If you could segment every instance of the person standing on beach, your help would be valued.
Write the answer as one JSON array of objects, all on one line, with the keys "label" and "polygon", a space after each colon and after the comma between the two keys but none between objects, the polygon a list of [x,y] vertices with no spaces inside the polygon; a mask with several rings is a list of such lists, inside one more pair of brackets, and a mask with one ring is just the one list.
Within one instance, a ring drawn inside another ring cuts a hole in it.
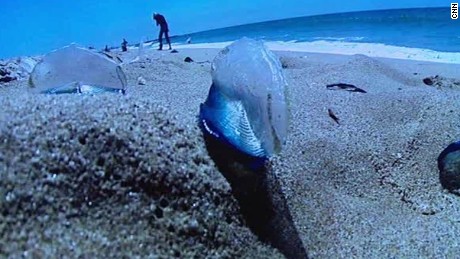
[{"label": "person standing on beach", "polygon": [[122,51],[125,52],[127,51],[127,47],[128,41],[127,43],[126,39],[123,38],[122,45],[121,43]]},{"label": "person standing on beach", "polygon": [[156,13],[153,14],[153,18],[156,22],[156,26],[160,26],[159,41],[159,49],[157,50],[162,50],[163,44],[162,39],[164,33],[167,42],[169,46],[169,50],[172,50],[171,45],[169,37],[169,29],[166,20],[163,15]]}]

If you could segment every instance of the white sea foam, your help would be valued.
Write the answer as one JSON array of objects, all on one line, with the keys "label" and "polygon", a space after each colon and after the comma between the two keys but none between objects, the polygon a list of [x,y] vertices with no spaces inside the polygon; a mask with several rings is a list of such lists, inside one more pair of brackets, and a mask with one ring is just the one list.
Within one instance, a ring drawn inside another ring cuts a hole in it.
[{"label": "white sea foam", "polygon": [[343,42],[352,41],[361,41],[366,37],[316,37],[313,39],[318,40],[335,41],[345,41]]},{"label": "white sea foam", "polygon": [[[377,57],[403,59],[444,63],[449,63],[460,64],[460,52],[441,52],[427,49],[413,48],[394,46],[377,43],[366,43],[339,41],[335,41],[317,40],[319,41],[307,42],[294,42],[270,41],[264,42],[269,49],[276,51],[287,51],[306,52],[319,53],[340,54],[347,55],[362,54],[373,57]],[[178,48],[223,48],[232,43],[231,41],[229,42],[206,43],[182,45],[182,44],[174,46]]]}]

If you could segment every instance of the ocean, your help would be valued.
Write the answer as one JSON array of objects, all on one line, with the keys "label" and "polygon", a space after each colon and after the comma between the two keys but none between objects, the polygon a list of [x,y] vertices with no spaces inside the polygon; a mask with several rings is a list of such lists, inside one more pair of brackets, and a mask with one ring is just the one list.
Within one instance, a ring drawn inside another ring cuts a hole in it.
[{"label": "ocean", "polygon": [[387,45],[414,48],[426,49],[443,52],[460,52],[460,20],[452,20],[450,16],[450,8],[417,8],[413,9],[401,9],[368,11],[321,15],[294,18],[243,25],[188,34],[174,37],[173,41],[184,43],[190,36],[193,43],[209,43],[233,41],[244,36],[267,41],[302,42],[310,42],[322,40],[336,42],[378,43]]}]

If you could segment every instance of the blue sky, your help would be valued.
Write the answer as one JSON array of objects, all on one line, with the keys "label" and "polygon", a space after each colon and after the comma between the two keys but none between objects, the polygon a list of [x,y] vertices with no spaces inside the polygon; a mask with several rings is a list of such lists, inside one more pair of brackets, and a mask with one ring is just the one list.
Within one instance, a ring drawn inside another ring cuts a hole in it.
[{"label": "blue sky", "polygon": [[380,0],[323,0],[319,1],[297,0],[168,0],[161,1],[147,0],[79,0],[75,1],[55,0],[0,0],[2,10],[0,16],[0,58],[15,56],[40,54],[68,44],[72,42],[76,42],[84,46],[93,46],[101,49],[106,45],[119,45],[122,38],[126,38],[130,43],[138,42],[143,38],[156,38],[158,33],[157,29],[153,24],[151,16],[153,11],[159,12],[165,15],[170,25],[171,35],[180,34],[255,22],[310,15],[364,10],[419,7],[450,7],[450,1],[442,0],[400,0],[396,1]]}]

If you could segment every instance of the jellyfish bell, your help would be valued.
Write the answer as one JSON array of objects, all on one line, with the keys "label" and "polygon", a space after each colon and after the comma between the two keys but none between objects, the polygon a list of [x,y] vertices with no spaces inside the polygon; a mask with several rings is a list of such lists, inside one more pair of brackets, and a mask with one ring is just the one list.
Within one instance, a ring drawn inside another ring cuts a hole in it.
[{"label": "jellyfish bell", "polygon": [[217,55],[212,64],[212,77],[213,81],[207,99],[200,107],[200,125],[205,132],[228,143],[240,151],[252,157],[266,158],[280,151],[286,139],[288,124],[288,107],[286,99],[287,83],[279,59],[259,41],[243,38],[228,46]]},{"label": "jellyfish bell", "polygon": [[29,78],[29,85],[32,90],[41,93],[57,94],[66,93],[86,93],[91,94],[103,92],[125,93],[127,82],[126,77],[121,67],[114,61],[102,55],[87,49],[79,47],[73,44],[51,52],[44,56],[42,60],[35,66]]}]

